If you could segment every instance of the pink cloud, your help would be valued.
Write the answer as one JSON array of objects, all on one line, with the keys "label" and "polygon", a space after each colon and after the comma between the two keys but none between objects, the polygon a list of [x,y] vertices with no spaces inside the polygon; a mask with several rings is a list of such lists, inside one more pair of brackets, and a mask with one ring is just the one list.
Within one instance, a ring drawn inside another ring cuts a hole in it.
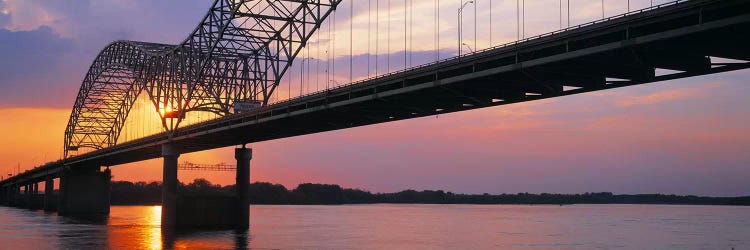
[{"label": "pink cloud", "polygon": [[688,99],[705,97],[710,90],[718,87],[722,84],[715,83],[713,84],[702,85],[697,87],[671,89],[657,92],[646,95],[626,97],[616,102],[617,106],[622,107],[629,107],[643,105],[653,104]]}]

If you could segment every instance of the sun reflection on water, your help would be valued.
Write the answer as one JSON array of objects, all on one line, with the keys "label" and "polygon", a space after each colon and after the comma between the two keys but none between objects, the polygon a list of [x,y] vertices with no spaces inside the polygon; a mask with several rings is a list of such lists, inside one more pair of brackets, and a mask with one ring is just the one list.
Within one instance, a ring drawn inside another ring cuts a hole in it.
[{"label": "sun reflection on water", "polygon": [[[193,230],[175,234],[160,231],[160,206],[113,206],[106,227],[100,223],[0,207],[0,249],[248,249],[351,249],[366,248],[389,249],[476,249],[583,248],[669,249],[679,245],[681,249],[729,249],[749,245],[747,228],[750,211],[743,207],[723,206],[615,205],[530,206],[525,205],[448,205],[376,204],[370,205],[318,206],[254,206],[251,210],[251,231],[216,230]],[[665,226],[676,230],[664,230]]]},{"label": "sun reflection on water", "polygon": [[145,228],[147,228],[147,232],[143,232],[145,237],[141,239],[144,241],[141,245],[146,246],[150,249],[162,249],[163,244],[162,240],[161,229],[161,206],[153,206],[150,208],[150,212],[146,217],[147,222],[148,220],[149,226]]},{"label": "sun reflection on water", "polygon": [[107,248],[116,249],[164,249],[161,227],[161,206],[112,206],[111,211],[107,225]]},{"label": "sun reflection on water", "polygon": [[238,235],[232,230],[211,230],[203,231],[199,230],[180,232],[161,229],[161,206],[113,206],[107,226],[107,243],[105,248],[118,249],[217,249],[247,248],[248,236],[246,232],[242,232]]}]

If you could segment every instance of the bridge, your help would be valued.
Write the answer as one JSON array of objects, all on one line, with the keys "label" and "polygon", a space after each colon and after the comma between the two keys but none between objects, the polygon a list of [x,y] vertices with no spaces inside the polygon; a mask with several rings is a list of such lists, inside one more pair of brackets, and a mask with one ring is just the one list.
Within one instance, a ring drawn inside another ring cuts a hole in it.
[{"label": "bridge", "polygon": [[[744,69],[750,67],[750,0],[705,0],[675,1],[465,54],[275,102],[270,101],[282,78],[324,20],[336,10],[341,0],[307,1],[216,1],[195,31],[180,46],[118,40],[107,46],[94,61],[81,86],[65,134],[65,159],[45,164],[0,182],[0,199],[4,204],[57,210],[59,214],[77,214],[108,213],[109,166],[163,157],[162,227],[173,228],[182,225],[177,192],[178,159],[181,154],[242,144],[236,149],[237,197],[230,209],[237,218],[247,218],[247,190],[252,152],[245,144],[328,131],[582,93]],[[146,93],[160,116],[164,132],[125,142],[117,140],[134,102],[142,91]],[[187,124],[187,117],[194,112],[211,112],[219,118]],[[46,191],[54,189],[54,179],[59,179],[59,194],[38,195],[38,184],[44,182]],[[247,220],[239,220],[238,228],[247,228]],[[91,151],[74,154],[85,147]]]}]

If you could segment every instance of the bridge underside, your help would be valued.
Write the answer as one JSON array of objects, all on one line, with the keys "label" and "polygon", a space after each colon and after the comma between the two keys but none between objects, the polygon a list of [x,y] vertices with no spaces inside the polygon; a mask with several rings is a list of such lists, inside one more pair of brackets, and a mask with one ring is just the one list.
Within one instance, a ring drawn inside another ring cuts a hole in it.
[{"label": "bridge underside", "polygon": [[[182,153],[367,125],[561,96],[748,68],[750,59],[750,37],[747,33],[750,28],[750,4],[745,1],[715,1],[711,4],[700,4],[707,1],[696,1],[680,5],[621,18],[463,57],[299,98],[265,107],[253,113],[232,116],[179,129],[172,140]],[[115,165],[160,157],[160,145],[167,142],[167,134],[161,134],[84,155],[67,160],[71,166],[83,161],[88,164]],[[667,69],[675,73],[667,75],[656,75],[657,69]],[[735,60],[712,61],[712,57]]]}]

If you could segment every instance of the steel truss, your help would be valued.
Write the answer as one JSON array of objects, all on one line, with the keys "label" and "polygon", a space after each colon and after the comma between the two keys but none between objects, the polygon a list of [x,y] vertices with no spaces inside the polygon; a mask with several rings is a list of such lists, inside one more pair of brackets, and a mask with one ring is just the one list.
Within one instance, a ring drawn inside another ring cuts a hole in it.
[{"label": "steel truss", "polygon": [[322,23],[335,9],[342,0],[215,0],[214,4],[194,31],[179,45],[171,45],[132,41],[115,41],[104,48],[91,65],[79,91],[65,133],[65,156],[81,148],[99,149],[115,145],[132,106],[141,92],[145,92],[159,113],[164,129],[172,134],[189,112],[202,111],[225,116],[236,112],[233,108],[234,101],[256,101],[266,105],[291,63]]},{"label": "steel truss", "polygon": [[224,163],[214,164],[198,164],[187,161],[177,165],[179,170],[196,171],[236,171],[237,169],[236,165],[232,165]]}]

